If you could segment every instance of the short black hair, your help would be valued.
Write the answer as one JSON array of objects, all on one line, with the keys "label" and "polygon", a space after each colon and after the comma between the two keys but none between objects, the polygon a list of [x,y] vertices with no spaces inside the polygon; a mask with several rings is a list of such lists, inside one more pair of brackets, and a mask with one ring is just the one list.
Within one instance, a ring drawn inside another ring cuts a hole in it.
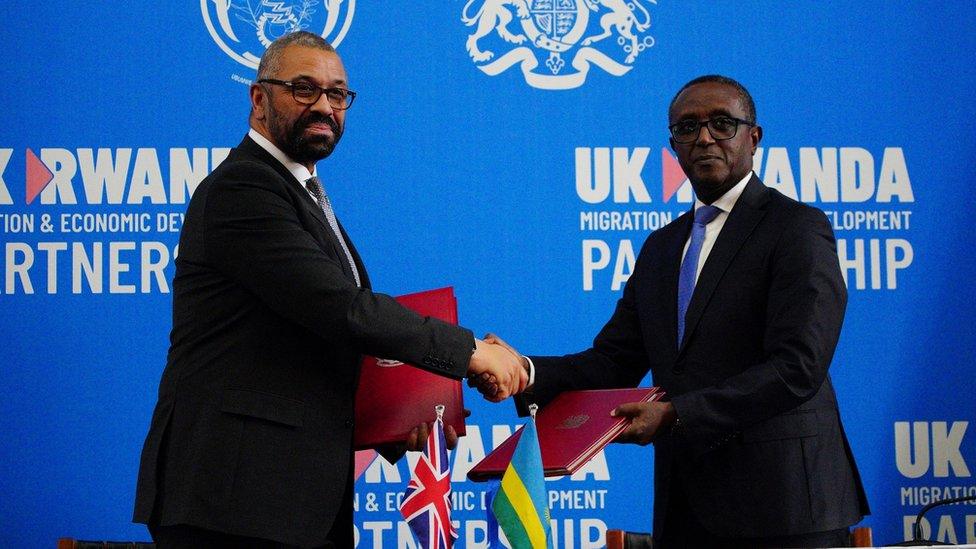
[{"label": "short black hair", "polygon": [[707,83],[717,83],[733,87],[739,95],[740,102],[745,110],[745,114],[746,120],[753,124],[756,124],[756,113],[755,104],[751,95],[747,89],[740,83],[732,78],[721,75],[712,74],[698,77],[690,81],[680,88],[671,101],[669,105],[669,116],[679,95],[688,88],[698,84]]}]

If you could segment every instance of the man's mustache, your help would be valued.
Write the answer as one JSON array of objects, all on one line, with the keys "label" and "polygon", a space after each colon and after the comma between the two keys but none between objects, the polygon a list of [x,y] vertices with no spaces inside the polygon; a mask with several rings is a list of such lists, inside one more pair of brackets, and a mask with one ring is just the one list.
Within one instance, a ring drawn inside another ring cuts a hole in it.
[{"label": "man's mustache", "polygon": [[338,123],[333,118],[317,113],[309,114],[306,118],[302,119],[298,129],[299,129],[299,133],[303,132],[309,125],[320,123],[324,123],[329,126],[335,136],[340,135],[340,129]]}]

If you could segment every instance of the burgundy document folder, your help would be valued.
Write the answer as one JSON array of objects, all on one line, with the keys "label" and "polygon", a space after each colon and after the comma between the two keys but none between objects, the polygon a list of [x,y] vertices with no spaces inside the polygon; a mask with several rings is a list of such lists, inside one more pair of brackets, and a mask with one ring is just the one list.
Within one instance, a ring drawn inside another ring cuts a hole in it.
[{"label": "burgundy document folder", "polygon": [[[630,423],[628,418],[610,416],[610,412],[620,404],[631,402],[648,402],[658,400],[664,396],[664,392],[657,387],[644,387],[621,389],[572,391],[562,393],[536,415],[536,423],[545,477],[572,474],[614,439]],[[501,477],[510,462],[521,433],[521,428],[489,454],[468,473],[469,479],[479,481]]]},{"label": "burgundy document folder", "polygon": [[[465,434],[461,382],[396,361],[368,357],[364,357],[355,403],[354,449],[374,448],[384,444],[405,441],[410,431],[421,423],[430,422],[436,418],[435,404],[445,405],[444,420],[445,426],[452,425],[459,436]],[[422,315],[436,318],[457,325],[457,303],[451,287],[399,296],[396,301]]]}]

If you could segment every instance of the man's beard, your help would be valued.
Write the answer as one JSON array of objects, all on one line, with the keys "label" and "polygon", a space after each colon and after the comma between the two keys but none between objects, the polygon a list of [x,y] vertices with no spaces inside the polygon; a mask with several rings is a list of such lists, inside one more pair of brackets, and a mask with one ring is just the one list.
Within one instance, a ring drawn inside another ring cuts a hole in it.
[{"label": "man's beard", "polygon": [[[342,135],[343,130],[335,120],[322,114],[311,112],[299,119],[289,128],[278,112],[272,112],[269,118],[269,129],[276,142],[275,144],[291,159],[301,164],[313,163],[325,158],[331,154]],[[333,136],[318,135],[307,138],[305,131],[308,126],[317,123],[327,123],[332,130]]]}]

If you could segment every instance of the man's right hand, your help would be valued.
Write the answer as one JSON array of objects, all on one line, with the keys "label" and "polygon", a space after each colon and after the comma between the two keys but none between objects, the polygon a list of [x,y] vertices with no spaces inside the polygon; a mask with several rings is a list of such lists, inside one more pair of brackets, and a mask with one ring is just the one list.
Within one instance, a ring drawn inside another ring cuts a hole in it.
[{"label": "man's right hand", "polygon": [[504,346],[488,343],[476,338],[476,348],[471,358],[468,370],[469,385],[476,386],[486,399],[493,402],[501,402],[509,397],[523,391],[528,381],[528,375],[522,365],[522,358]]}]

